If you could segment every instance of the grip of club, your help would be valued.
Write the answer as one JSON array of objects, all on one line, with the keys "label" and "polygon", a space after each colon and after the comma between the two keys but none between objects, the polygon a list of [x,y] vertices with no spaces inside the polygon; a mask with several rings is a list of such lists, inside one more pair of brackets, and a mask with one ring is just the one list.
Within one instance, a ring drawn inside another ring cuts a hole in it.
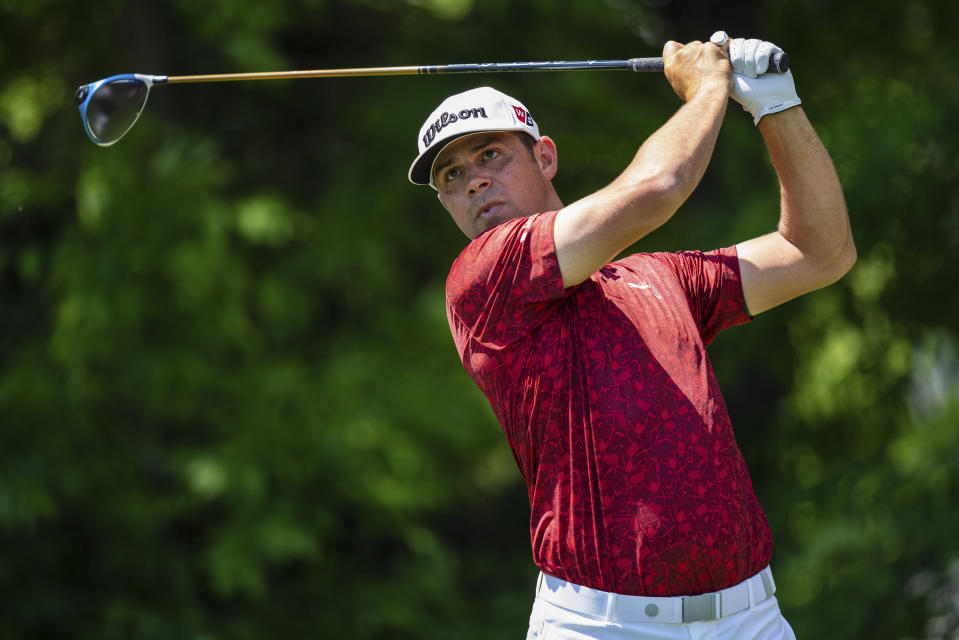
[{"label": "grip of club", "polygon": [[[664,63],[662,57],[649,57],[647,58],[633,58],[627,60],[628,68],[635,72],[662,72],[664,69]],[[787,53],[783,51],[778,51],[770,57],[768,72],[785,73],[789,68],[789,57]]]},{"label": "grip of club", "polygon": [[778,51],[770,57],[768,72],[773,71],[777,73],[786,73],[789,68],[789,57],[787,53],[783,51]]},{"label": "grip of club", "polygon": [[633,58],[627,60],[628,68],[635,72],[663,72],[664,68],[664,62],[662,57],[647,57],[645,58]]}]

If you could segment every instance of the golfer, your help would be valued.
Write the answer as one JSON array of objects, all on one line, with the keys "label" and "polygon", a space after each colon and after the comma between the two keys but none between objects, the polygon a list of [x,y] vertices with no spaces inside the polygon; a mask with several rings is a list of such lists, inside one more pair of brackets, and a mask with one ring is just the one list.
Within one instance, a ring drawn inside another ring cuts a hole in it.
[{"label": "golfer", "polygon": [[[506,435],[529,493],[532,554],[540,573],[527,639],[691,639],[766,640],[795,638],[778,607],[770,565],[772,542],[767,519],[756,497],[705,348],[721,330],[750,321],[756,314],[838,280],[857,258],[841,189],[833,165],[799,104],[791,74],[764,73],[776,45],[758,40],[730,39],[720,31],[708,42],[664,45],[665,76],[684,104],[642,144],[626,170],[605,188],[565,206],[550,183],[558,168],[557,145],[539,132],[538,119],[519,101],[486,86],[449,97],[430,115],[418,134],[419,153],[408,174],[414,183],[432,186],[457,225],[472,240],[453,264],[447,282],[448,320],[463,366],[487,397]],[[730,97],[751,113],[766,144],[781,185],[778,231],[719,250],[631,255],[611,263],[620,252],[670,219],[697,186],[709,162]]]}]

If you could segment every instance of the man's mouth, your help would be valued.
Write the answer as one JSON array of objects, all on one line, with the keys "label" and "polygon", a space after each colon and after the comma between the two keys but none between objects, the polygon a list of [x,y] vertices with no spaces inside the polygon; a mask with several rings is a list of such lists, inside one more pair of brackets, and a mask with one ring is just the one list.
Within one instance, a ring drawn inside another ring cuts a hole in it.
[{"label": "man's mouth", "polygon": [[476,217],[479,218],[489,214],[504,204],[502,201],[492,201],[485,204],[477,210]]}]

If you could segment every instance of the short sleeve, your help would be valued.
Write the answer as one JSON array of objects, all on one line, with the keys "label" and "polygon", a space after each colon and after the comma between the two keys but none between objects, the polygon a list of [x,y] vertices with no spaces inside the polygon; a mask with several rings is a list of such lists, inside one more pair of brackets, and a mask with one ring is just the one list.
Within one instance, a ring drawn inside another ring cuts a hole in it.
[{"label": "short sleeve", "polygon": [[752,317],[748,314],[743,293],[737,252],[735,246],[708,252],[692,251],[653,254],[674,271],[685,294],[692,314],[698,324],[705,344],[711,342],[721,330],[751,321]]},{"label": "short sleeve", "polygon": [[553,238],[555,211],[512,220],[495,227],[477,237],[464,250],[453,264],[446,284],[448,320],[461,356],[468,341],[474,340],[491,349],[503,349],[534,329],[547,317],[556,303],[564,299],[573,289],[564,290]]}]

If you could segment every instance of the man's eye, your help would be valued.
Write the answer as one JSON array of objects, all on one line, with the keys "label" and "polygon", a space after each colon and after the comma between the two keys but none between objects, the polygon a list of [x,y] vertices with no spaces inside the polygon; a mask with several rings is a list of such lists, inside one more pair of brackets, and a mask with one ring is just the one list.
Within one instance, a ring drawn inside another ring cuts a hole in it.
[{"label": "man's eye", "polygon": [[489,160],[494,158],[498,156],[499,152],[494,149],[486,149],[483,153],[483,158]]},{"label": "man's eye", "polygon": [[444,177],[447,182],[452,181],[461,174],[460,170],[456,168],[450,168],[446,173]]}]

